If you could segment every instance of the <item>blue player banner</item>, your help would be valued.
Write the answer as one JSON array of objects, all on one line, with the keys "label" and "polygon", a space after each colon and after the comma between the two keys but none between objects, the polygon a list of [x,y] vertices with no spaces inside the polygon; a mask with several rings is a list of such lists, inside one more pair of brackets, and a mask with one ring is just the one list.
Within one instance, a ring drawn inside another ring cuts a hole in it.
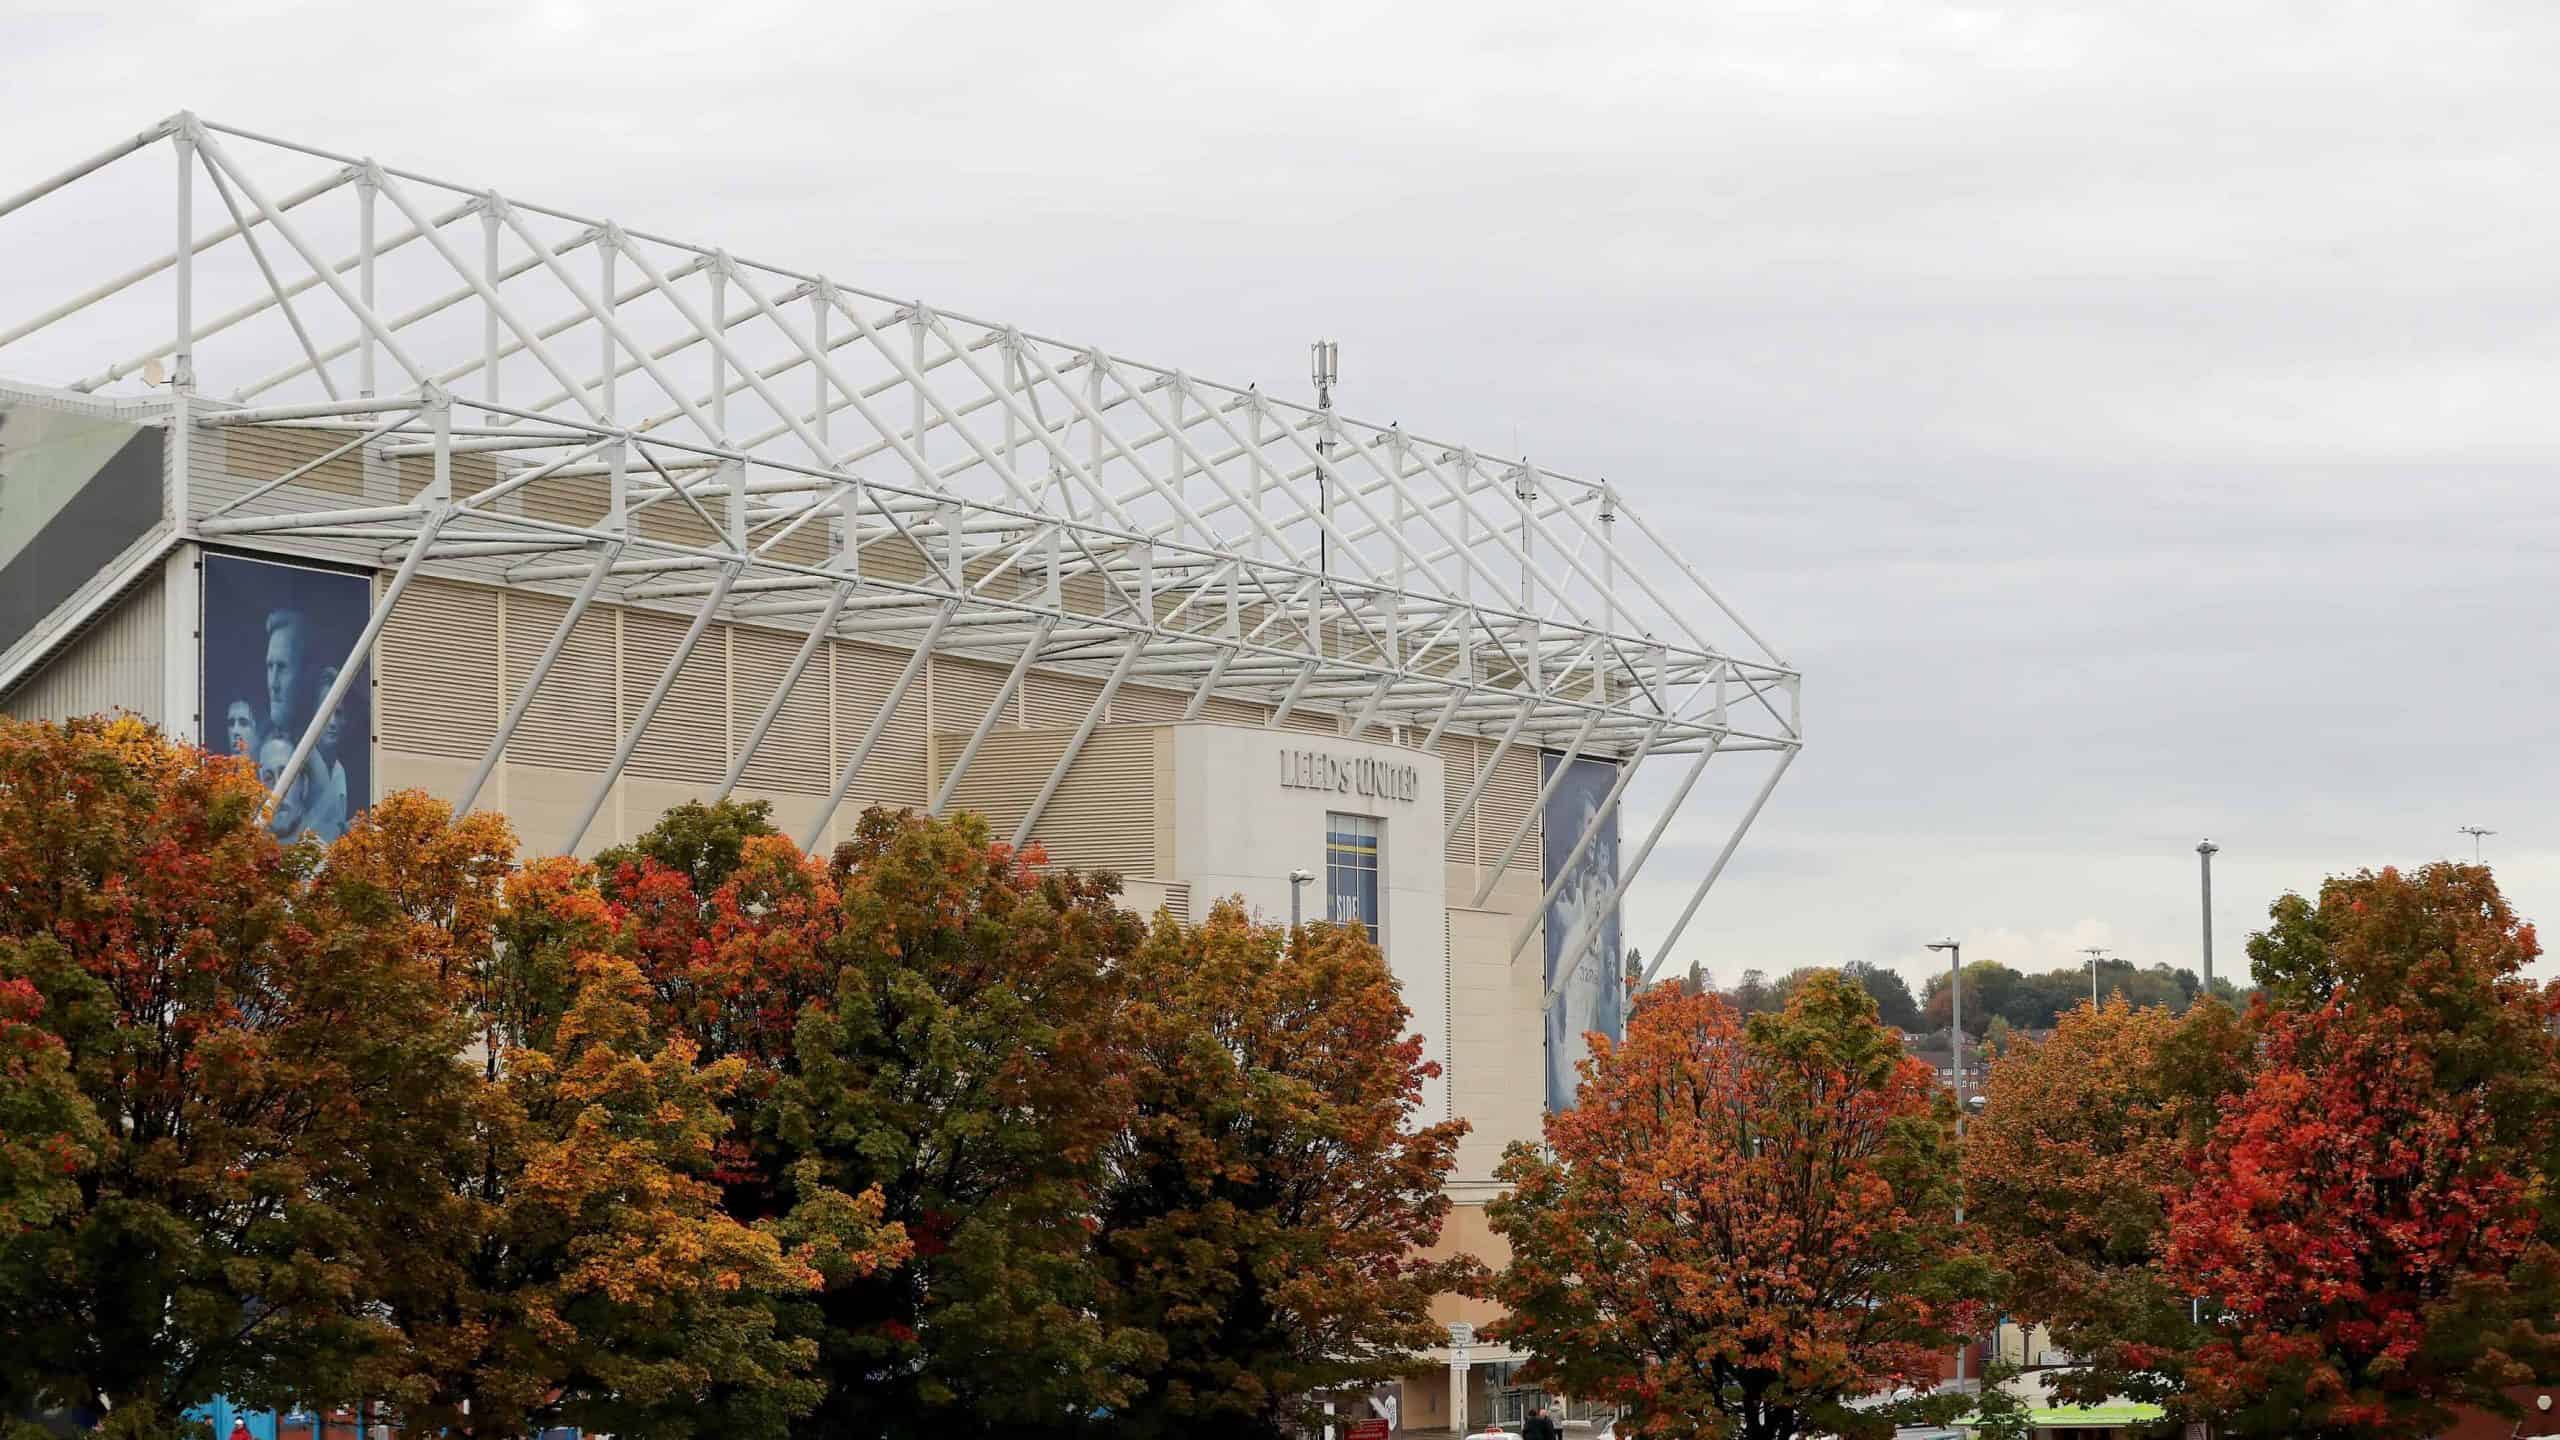
[{"label": "blue player banner", "polygon": [[[1580,758],[1561,779],[1555,778],[1561,755],[1541,753],[1542,782],[1554,782],[1541,816],[1543,882],[1556,891],[1544,914],[1544,992],[1552,996],[1545,1015],[1545,1096],[1550,1113],[1571,1109],[1578,1082],[1576,1067],[1589,1053],[1586,1035],[1595,1031],[1615,1038],[1623,1035],[1625,992],[1618,909],[1608,903],[1619,879],[1617,815],[1610,812],[1589,845],[1575,858],[1572,850],[1618,780],[1616,764]],[[1569,858],[1574,862],[1561,887],[1555,883]],[[1559,987],[1558,971],[1574,961],[1568,971]]]},{"label": "blue player banner", "polygon": [[[369,576],[210,553],[205,557],[202,626],[203,720],[206,748],[249,755],[271,788],[367,620],[371,601]],[[270,826],[284,839],[308,832],[333,841],[371,800],[371,676],[361,669],[321,733],[296,783],[278,806]]]}]

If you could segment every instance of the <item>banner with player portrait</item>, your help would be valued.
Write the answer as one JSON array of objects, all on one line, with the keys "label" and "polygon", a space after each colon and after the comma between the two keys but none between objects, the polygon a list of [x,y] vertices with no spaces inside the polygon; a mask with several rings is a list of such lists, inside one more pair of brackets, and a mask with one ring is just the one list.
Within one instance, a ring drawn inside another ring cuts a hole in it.
[{"label": "banner with player portrait", "polygon": [[[204,559],[202,702],[205,748],[249,755],[271,789],[359,635],[372,605],[369,576],[209,553]],[[287,840],[307,831],[326,841],[342,836],[351,817],[370,803],[371,676],[361,669],[319,737],[296,783],[278,805],[270,827]]]},{"label": "banner with player portrait", "polygon": [[[1618,816],[1601,811],[1619,775],[1616,764],[1580,758],[1560,777],[1561,754],[1541,752],[1541,777],[1550,790],[1542,815],[1542,880],[1556,891],[1544,914],[1545,985],[1552,998],[1545,1017],[1545,1096],[1549,1113],[1571,1110],[1579,1082],[1577,1067],[1589,1054],[1588,1033],[1622,1037],[1626,1005],[1619,913],[1609,902],[1618,881]],[[1576,856],[1574,845],[1597,816],[1601,821],[1591,843]]]}]

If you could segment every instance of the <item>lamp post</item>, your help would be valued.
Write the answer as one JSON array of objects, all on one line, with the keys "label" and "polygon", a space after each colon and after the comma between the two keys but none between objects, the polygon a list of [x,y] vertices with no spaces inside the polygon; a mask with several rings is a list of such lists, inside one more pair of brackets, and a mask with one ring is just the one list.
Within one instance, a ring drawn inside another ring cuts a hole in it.
[{"label": "lamp post", "polygon": [[2211,858],[2221,848],[2206,838],[2195,847],[2200,859],[2200,895],[2202,930],[2202,975],[2203,993],[2208,997],[2212,996],[2213,973],[2213,947],[2211,901]]},{"label": "lamp post", "polygon": [[2098,977],[2098,963],[2109,947],[2084,947],[2082,951],[2090,957],[2091,1001],[2093,1012],[2098,1008],[2099,1002]]},{"label": "lamp post", "polygon": [[1290,886],[1290,932],[1293,939],[1301,924],[1303,889],[1316,878],[1311,872],[1304,869],[1294,869],[1289,874],[1288,879]]},{"label": "lamp post", "polygon": [[1935,942],[1928,942],[1926,948],[1932,951],[1948,951],[1951,957],[1951,1066],[1961,1131],[1965,1111],[1962,1066],[1963,1042],[1961,991],[1960,943],[1950,938]]},{"label": "lamp post", "polygon": [[2475,866],[2481,862],[2481,842],[2484,837],[2499,833],[2493,829],[2469,825],[2457,827],[2458,833],[2466,834],[2474,839],[2475,847]]},{"label": "lamp post", "polygon": [[[1945,951],[1950,953],[1951,999],[1951,1064],[1958,1117],[1957,1128],[1959,1137],[1963,1134],[1966,1111],[1962,1065],[1964,1032],[1962,1028],[1960,943],[1950,937],[1937,942],[1928,942],[1926,948],[1932,951]],[[1960,1341],[1956,1356],[1956,1380],[1961,1383],[1965,1378],[1966,1360],[1964,1343]],[[1960,1191],[1955,1213],[1956,1222],[1961,1226],[1964,1214]]]}]

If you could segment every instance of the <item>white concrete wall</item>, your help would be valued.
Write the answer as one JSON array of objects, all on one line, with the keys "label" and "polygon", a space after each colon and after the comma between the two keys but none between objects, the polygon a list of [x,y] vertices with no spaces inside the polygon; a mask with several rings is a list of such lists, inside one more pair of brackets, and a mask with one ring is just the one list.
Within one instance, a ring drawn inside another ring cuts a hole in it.
[{"label": "white concrete wall", "polygon": [[[1307,919],[1322,916],[1325,822],[1328,812],[1373,816],[1381,821],[1381,946],[1431,1058],[1446,1054],[1449,1013],[1443,769],[1437,756],[1396,746],[1254,727],[1195,724],[1176,727],[1173,753],[1171,878],[1191,884],[1195,915],[1232,893],[1269,918],[1286,923],[1290,902],[1288,873],[1303,868],[1318,876],[1303,898]],[[1363,794],[1346,779],[1324,790],[1283,784],[1286,759],[1309,750],[1347,766],[1359,760],[1413,773],[1412,799],[1396,794]],[[1423,1115],[1435,1121],[1451,1114],[1445,1075],[1426,1087]],[[1524,1032],[1535,1045],[1535,1025]]]}]

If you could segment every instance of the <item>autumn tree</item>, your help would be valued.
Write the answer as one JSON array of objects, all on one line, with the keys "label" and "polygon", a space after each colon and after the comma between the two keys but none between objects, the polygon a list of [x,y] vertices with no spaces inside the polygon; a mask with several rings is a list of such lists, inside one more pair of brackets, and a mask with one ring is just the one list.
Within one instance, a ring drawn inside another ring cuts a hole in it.
[{"label": "autumn tree", "polygon": [[1901,1393],[1933,1387],[1940,1357],[1981,1319],[1988,1272],[1956,1249],[1955,1112],[1926,1065],[1903,1055],[1863,989],[1827,971],[1805,978],[1783,1012],[1742,1021],[1724,1000],[1662,985],[1640,997],[1623,1046],[1597,1045],[1573,1110],[1549,1117],[1545,1149],[1513,1145],[1499,1173],[1512,1190],[1489,1209],[1513,1256],[1491,1288],[1510,1313],[1490,1333],[1530,1351],[1529,1377],[1567,1393],[1628,1405],[1646,1436],[1780,1440],[1821,1433],[1866,1440],[1948,1402]]},{"label": "autumn tree", "polygon": [[2224,1117],[2205,1153],[2198,1180],[2172,1210],[2166,1270],[2172,1281],[2212,1297],[2222,1318],[2185,1368],[2188,1411],[2213,1415],[2223,1433],[2329,1440],[2433,1436],[2452,1424],[2457,1403],[2512,1410],[2502,1391],[2546,1374],[2560,1357],[2560,1253],[2538,1234],[2533,1175],[2514,1166],[2483,1093],[2440,1086],[2426,1037],[2390,1006],[2366,1013],[2337,1000],[2310,1015],[2277,1015],[2266,1038],[2266,1061],[2249,1089]]},{"label": "autumn tree", "polygon": [[2249,953],[2273,1004],[2261,1011],[2260,1061],[2247,1090],[2227,1106],[2202,1153],[2195,1183],[2172,1206],[2166,1268],[2172,1283],[2207,1296],[2223,1317],[2186,1367],[2187,1407],[2235,1435],[2414,1437],[2438,1432],[2461,1404],[2513,1415],[2505,1387],[2552,1374],[2560,1352],[2560,1251],[2555,1251],[2551,1184],[2560,1077],[2549,997],[2521,974],[2540,949],[2483,867],[2442,862],[2409,874],[2390,869],[2331,878],[2316,900],[2282,898]]},{"label": "autumn tree", "polygon": [[365,1393],[393,1403],[407,1427],[470,1436],[515,1436],[562,1424],[633,1435],[776,1434],[817,1399],[814,1343],[778,1335],[768,1297],[814,1289],[819,1275],[775,1233],[744,1226],[723,1213],[711,1171],[728,1120],[721,1103],[744,1074],[740,1060],[701,1065],[690,1040],[662,1036],[649,1022],[647,992],[587,868],[572,860],[542,860],[509,877],[513,838],[490,816],[454,822],[441,803],[404,793],[377,804],[332,851],[325,896],[330,903],[388,911],[403,924],[406,949],[433,958],[458,1024],[475,1037],[477,1054],[448,1056],[425,1103],[379,1148],[380,1180],[367,1194],[368,1287],[393,1336],[361,1375]]},{"label": "autumn tree", "polygon": [[71,1074],[68,1048],[43,1023],[45,998],[27,978],[0,979],[0,1235],[16,1235],[44,1228],[75,1212],[84,1200],[79,1177],[96,1164],[103,1135],[99,1115],[85,1100]]},{"label": "autumn tree", "polygon": [[1107,1433],[1142,1440],[1212,1434],[1280,1440],[1309,1432],[1319,1392],[1366,1387],[1410,1370],[1414,1353],[1446,1336],[1429,1314],[1432,1297],[1468,1281],[1471,1263],[1425,1261],[1449,1204],[1442,1192],[1465,1122],[1415,1126],[1424,1080],[1435,1072],[1383,959],[1360,926],[1309,925],[1285,949],[1280,928],[1255,923],[1231,900],[1193,929],[1163,914],[1124,972],[1123,1052],[1130,1091],[1127,1115],[1112,1145],[1099,1214],[1107,1315],[1116,1326],[1147,1337],[1134,1391],[1107,1421]]},{"label": "autumn tree", "polygon": [[17,1049],[7,1077],[11,1129],[0,1154],[57,1166],[60,1181],[14,1197],[21,1225],[0,1238],[0,1400],[16,1412],[55,1407],[114,1412],[118,1427],[139,1434],[222,1392],[258,1403],[342,1385],[378,1332],[362,1304],[358,1196],[369,1182],[368,1146],[413,1094],[414,1076],[448,1063],[465,1038],[450,1018],[432,962],[406,953],[384,914],[321,904],[313,888],[317,846],[280,846],[258,821],[264,795],[244,759],[214,757],[126,718],[51,725],[0,721],[0,1002]]},{"label": "autumn tree", "polygon": [[616,855],[601,884],[661,1023],[746,1072],[729,1100],[719,1173],[726,1212],[743,1222],[791,1227],[807,1222],[811,1197],[872,1203],[913,1245],[897,1263],[828,1275],[818,1292],[776,1306],[783,1332],[817,1340],[825,1394],[794,1433],[826,1437],[966,1436],[1051,1430],[1124,1397],[1142,1343],[1103,1316],[1091,1236],[1104,1156],[1125,1101],[1113,1047],[1114,965],[1136,952],[1143,930],[1116,905],[1116,881],[1039,871],[969,817],[940,821],[874,811],[828,861],[803,856],[757,815],[726,803],[689,813]]},{"label": "autumn tree", "polygon": [[1906,1031],[1917,1031],[1922,1027],[1919,1007],[1906,981],[1897,971],[1865,962],[1852,962],[1841,967],[1841,973],[1857,982],[1877,1004],[1880,1021],[1888,1026]]},{"label": "autumn tree", "polygon": [[2238,1017],[2221,1005],[2200,1006],[2183,1017],[2113,998],[2094,1012],[2084,1006],[2063,1016],[2049,1039],[2015,1045],[1991,1064],[1984,1110],[1968,1124],[1962,1153],[1968,1219],[2002,1274],[2005,1313],[2050,1328],[2055,1344],[2085,1362],[2056,1381],[2062,1393],[2088,1402],[2115,1396],[2164,1401],[2173,1393],[2186,1356],[2200,1343],[2187,1291],[2163,1272],[2170,1206],[2187,1181],[2193,1155],[2211,1131],[2220,1099],[2241,1083],[2250,1042]]},{"label": "autumn tree", "polygon": [[[1988,959],[1971,961],[1964,966],[1963,985],[1965,1028],[1968,1036],[1980,1038],[1994,1015],[2005,1013],[2018,994],[2025,978],[2003,963]],[[1952,1023],[1953,991],[1949,975],[1944,971],[1933,971],[1925,982],[1921,1005],[1923,1025],[1934,1031],[1946,1031]]]}]

